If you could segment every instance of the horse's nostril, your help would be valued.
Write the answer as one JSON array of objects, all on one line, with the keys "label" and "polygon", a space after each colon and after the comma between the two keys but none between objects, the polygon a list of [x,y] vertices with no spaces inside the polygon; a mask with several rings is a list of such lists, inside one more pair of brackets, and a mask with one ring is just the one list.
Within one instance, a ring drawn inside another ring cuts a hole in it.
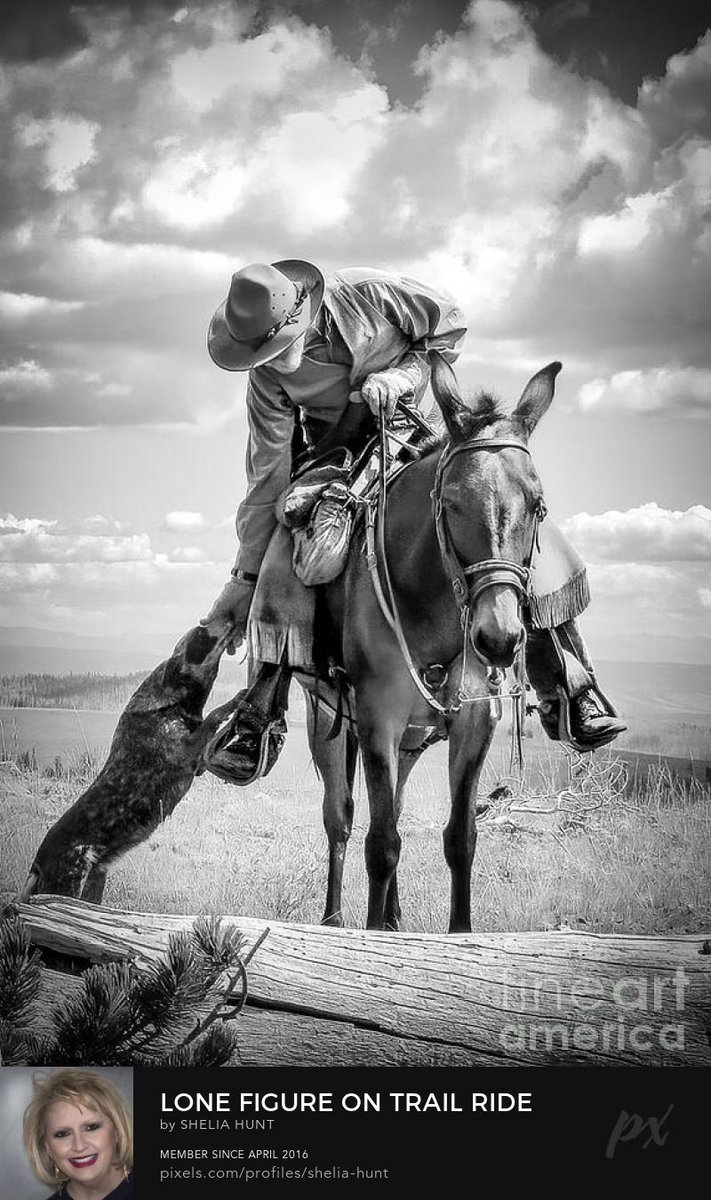
[{"label": "horse's nostril", "polygon": [[519,636],[510,634],[502,634],[497,636],[480,628],[476,634],[473,641],[474,646],[478,654],[487,661],[491,666],[506,667],[512,664],[519,642]]}]

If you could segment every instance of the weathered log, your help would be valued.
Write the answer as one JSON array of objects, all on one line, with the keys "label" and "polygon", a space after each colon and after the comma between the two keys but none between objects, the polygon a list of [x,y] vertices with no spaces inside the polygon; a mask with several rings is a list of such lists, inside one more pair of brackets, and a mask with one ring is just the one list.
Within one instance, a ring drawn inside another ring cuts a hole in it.
[{"label": "weathered log", "polygon": [[[268,927],[269,933],[248,964],[249,1003],[234,1025],[240,1041],[236,1061],[251,1065],[617,1065],[711,1065],[711,953],[703,935],[653,937],[552,932],[439,935],[371,932],[280,923],[226,915],[222,925],[238,927],[247,940],[247,954]],[[104,962],[131,956],[139,967],[165,950],[170,933],[191,927],[194,917],[122,911],[41,895],[17,907],[34,944],[72,957]]]}]

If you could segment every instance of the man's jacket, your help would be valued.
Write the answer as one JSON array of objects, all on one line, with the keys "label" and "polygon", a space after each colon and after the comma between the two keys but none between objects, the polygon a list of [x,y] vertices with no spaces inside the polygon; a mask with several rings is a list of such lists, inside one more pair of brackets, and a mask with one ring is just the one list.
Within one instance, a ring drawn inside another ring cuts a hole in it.
[{"label": "man's jacket", "polygon": [[291,376],[278,373],[267,364],[250,371],[247,394],[249,432],[247,463],[248,492],[237,513],[237,531],[240,544],[236,565],[244,571],[257,573],[276,525],[275,503],[290,479],[295,416],[299,414],[310,435],[315,428],[325,432],[339,422],[368,376],[398,365],[408,371],[418,401],[424,392],[430,375],[426,352],[436,348],[452,363],[458,355],[457,346],[466,331],[463,318],[451,300],[433,289],[409,278],[370,268],[347,268],[327,278],[323,306],[307,336],[302,364]]}]

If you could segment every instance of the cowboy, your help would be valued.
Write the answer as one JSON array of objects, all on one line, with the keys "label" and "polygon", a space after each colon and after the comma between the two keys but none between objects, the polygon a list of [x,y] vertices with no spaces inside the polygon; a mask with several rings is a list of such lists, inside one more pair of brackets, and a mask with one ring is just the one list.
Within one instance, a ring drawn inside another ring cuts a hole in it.
[{"label": "cowboy", "polygon": [[[226,618],[233,623],[233,647],[248,638],[251,676],[230,745],[231,779],[249,783],[264,771],[266,731],[284,714],[290,669],[313,668],[314,590],[297,580],[291,566],[291,533],[277,522],[276,503],[291,479],[295,456],[312,460],[338,447],[361,449],[373,431],[381,406],[390,422],[398,399],[407,395],[420,405],[429,380],[428,352],[436,350],[453,363],[466,330],[461,314],[449,298],[413,279],[370,268],[345,268],[325,279],[318,268],[302,260],[249,265],[234,273],[227,298],[214,314],[207,334],[210,358],[223,370],[249,372],[246,403],[248,416],[247,493],[237,512],[238,556],[230,578],[203,623]],[[541,550],[534,577],[533,618],[526,649],[527,672],[539,699],[539,716],[548,735],[589,751],[609,742],[625,728],[595,683],[594,671],[575,621],[589,601],[584,563],[548,518],[541,528]]]}]

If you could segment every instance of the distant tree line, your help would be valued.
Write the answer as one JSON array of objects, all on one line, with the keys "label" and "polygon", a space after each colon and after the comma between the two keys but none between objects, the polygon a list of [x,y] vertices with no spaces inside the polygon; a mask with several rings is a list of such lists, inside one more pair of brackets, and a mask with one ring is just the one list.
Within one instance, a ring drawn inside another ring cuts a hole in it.
[{"label": "distant tree line", "polygon": [[[0,708],[56,708],[121,712],[142,681],[148,676],[148,670],[122,675],[107,675],[96,673],[72,673],[61,675],[31,673],[0,676]],[[206,711],[230,699],[244,682],[233,679],[217,680],[211,692]],[[305,720],[304,700],[299,688],[293,687],[291,697],[290,708],[292,719]]]},{"label": "distant tree line", "polygon": [[18,674],[0,677],[0,706],[7,707],[94,709],[114,711],[122,709],[148,672],[135,672],[125,675],[104,675],[96,673],[72,673],[65,675],[39,674]]}]

